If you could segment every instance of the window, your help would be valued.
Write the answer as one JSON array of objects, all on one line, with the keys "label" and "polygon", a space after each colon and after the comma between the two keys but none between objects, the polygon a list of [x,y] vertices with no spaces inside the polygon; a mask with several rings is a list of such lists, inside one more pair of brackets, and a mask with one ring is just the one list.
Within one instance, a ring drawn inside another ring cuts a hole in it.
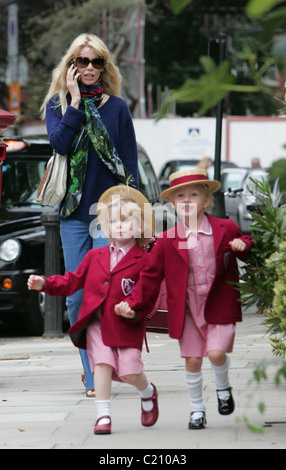
[{"label": "window", "polygon": [[139,189],[151,203],[158,200],[159,192],[159,188],[158,188],[156,176],[148,158],[146,154],[139,149],[138,150],[138,162],[139,184]]},{"label": "window", "polygon": [[47,161],[46,159],[40,160],[25,158],[25,159],[8,158],[4,161],[3,168],[2,191],[2,206],[17,205],[17,204],[21,205],[25,204],[29,205],[34,204],[38,206],[36,202],[36,192],[40,181],[44,173],[46,167]]}]

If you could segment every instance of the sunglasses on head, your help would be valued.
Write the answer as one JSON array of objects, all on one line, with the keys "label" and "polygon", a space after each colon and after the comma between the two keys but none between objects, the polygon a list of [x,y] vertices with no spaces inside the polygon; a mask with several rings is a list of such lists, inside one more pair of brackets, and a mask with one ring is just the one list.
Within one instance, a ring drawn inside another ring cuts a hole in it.
[{"label": "sunglasses on head", "polygon": [[104,58],[93,58],[91,61],[89,58],[85,57],[78,56],[74,61],[72,61],[78,69],[86,68],[89,64],[90,62],[94,68],[97,69],[102,69],[104,66],[105,62]]}]

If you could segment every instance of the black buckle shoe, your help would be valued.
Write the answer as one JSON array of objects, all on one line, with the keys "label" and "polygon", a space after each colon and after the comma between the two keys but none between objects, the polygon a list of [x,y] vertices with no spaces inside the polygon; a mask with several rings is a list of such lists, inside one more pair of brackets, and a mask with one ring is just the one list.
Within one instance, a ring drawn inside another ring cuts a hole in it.
[{"label": "black buckle shoe", "polygon": [[193,417],[194,413],[198,413],[196,412],[192,412],[190,417],[189,426],[188,424],[189,429],[204,429],[207,422],[205,412],[202,411],[202,417],[200,418],[195,418]]},{"label": "black buckle shoe", "polygon": [[[230,386],[229,388],[222,390],[217,390],[218,408],[218,412],[222,415],[228,415],[232,414],[235,408],[235,404],[233,399],[232,392],[231,393],[232,388]],[[229,398],[225,399],[223,399],[219,398],[218,393],[220,391],[228,391],[229,393]]]}]

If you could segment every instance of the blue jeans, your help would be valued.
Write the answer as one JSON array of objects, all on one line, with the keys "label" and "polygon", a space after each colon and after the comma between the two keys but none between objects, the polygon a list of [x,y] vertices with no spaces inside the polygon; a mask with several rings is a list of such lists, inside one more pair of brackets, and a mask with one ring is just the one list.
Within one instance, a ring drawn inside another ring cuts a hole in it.
[{"label": "blue jeans", "polygon": [[[105,246],[109,244],[109,241],[99,229],[96,234],[96,238],[91,238],[89,231],[89,223],[77,220],[65,220],[60,222],[60,231],[65,263],[65,271],[75,271],[81,262],[85,255],[90,249]],[[77,320],[80,308],[82,303],[83,289],[81,289],[71,296],[67,297],[66,302],[70,324],[74,324]],[[88,357],[86,350],[79,349],[80,354],[85,373],[86,389],[90,390],[94,389],[94,379],[90,367]]]}]

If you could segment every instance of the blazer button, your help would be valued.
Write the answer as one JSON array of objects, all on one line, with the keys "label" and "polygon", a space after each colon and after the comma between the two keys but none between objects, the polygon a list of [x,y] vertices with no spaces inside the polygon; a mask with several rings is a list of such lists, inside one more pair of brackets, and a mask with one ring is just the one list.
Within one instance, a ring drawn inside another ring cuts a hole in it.
[{"label": "blazer button", "polygon": [[108,280],[107,282],[106,280],[104,283],[105,286],[108,286],[109,284]]},{"label": "blazer button", "polygon": [[105,296],[105,294],[103,292],[101,295],[101,298],[104,298]]}]

